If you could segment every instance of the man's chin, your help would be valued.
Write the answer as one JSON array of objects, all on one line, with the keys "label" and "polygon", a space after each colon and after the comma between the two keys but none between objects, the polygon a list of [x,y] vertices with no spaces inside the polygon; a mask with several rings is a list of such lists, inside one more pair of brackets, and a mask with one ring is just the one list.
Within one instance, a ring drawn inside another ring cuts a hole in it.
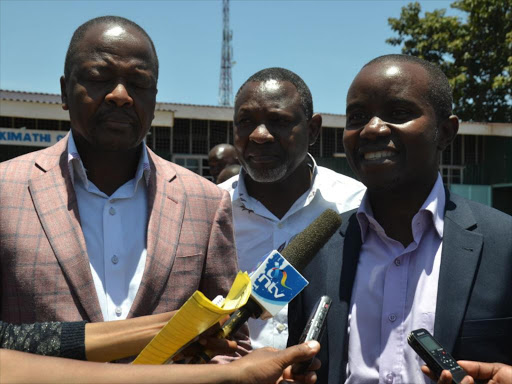
[{"label": "man's chin", "polygon": [[276,168],[268,169],[256,169],[247,167],[245,168],[251,179],[257,182],[262,183],[271,183],[276,182],[281,180],[285,177],[287,170],[286,164]]}]

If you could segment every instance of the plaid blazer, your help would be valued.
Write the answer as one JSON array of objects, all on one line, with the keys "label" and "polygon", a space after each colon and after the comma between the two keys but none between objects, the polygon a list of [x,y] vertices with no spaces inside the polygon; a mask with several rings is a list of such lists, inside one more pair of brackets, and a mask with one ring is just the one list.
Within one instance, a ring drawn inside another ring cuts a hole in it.
[{"label": "plaid blazer", "polygon": [[[56,320],[61,321],[85,320],[95,322],[103,320],[91,272],[76,199],[67,164],[67,136],[54,146],[16,158],[0,164],[0,319],[12,323],[27,323]],[[205,179],[183,168],[162,159],[148,149],[151,172],[148,194],[149,217],[147,231],[147,258],[141,284],[129,313],[128,318],[178,309],[197,288],[211,298],[228,292],[238,268],[233,236],[231,206],[229,195]]]}]

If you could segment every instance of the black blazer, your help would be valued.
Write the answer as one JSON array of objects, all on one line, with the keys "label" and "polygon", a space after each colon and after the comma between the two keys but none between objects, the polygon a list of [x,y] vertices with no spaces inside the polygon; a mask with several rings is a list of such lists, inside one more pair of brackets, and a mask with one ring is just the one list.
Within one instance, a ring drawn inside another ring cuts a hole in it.
[{"label": "black blazer", "polygon": [[[512,217],[494,209],[447,193],[444,223],[444,233],[434,331],[435,337],[455,358],[480,361],[495,361],[512,364]],[[321,341],[322,347],[318,356],[323,363],[318,373],[318,382],[337,384],[345,381],[348,344],[347,325],[351,294],[361,246],[360,228],[355,214],[356,209],[343,214],[339,233],[334,235],[313,260],[303,273],[310,283],[306,289],[289,304],[289,346],[297,343],[310,311],[320,296],[327,293],[333,301],[327,321],[327,328]]]}]

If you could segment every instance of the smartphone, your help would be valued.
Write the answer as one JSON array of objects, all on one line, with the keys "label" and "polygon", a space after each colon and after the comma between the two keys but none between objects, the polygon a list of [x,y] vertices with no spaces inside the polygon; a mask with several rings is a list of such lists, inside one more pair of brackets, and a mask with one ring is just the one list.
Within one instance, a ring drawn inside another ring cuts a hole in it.
[{"label": "smartphone", "polygon": [[[322,296],[314,307],[311,313],[308,321],[300,337],[299,344],[312,340],[319,341],[321,338],[326,325],[327,324],[326,320],[332,301],[329,296]],[[292,365],[292,374],[304,374],[309,368],[313,360],[312,359]]]},{"label": "smartphone", "polygon": [[424,360],[426,364],[434,373],[438,379],[441,374],[442,370],[446,369],[450,371],[452,375],[452,383],[459,384],[466,375],[468,375],[464,369],[458,365],[456,361],[439,343],[427,330],[421,328],[411,332],[408,337],[408,343],[420,357]]}]

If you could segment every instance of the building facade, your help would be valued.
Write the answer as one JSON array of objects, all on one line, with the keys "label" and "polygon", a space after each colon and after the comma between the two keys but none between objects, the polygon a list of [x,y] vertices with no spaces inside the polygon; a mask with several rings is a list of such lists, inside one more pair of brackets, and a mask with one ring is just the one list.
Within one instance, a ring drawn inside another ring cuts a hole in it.
[{"label": "building facade", "polygon": [[[482,123],[462,122],[457,138],[449,148],[444,151],[440,159],[440,170],[445,182],[454,192],[512,214],[512,123]],[[147,144],[159,155],[210,179],[207,157],[210,148],[221,143],[233,143],[233,107],[227,107],[166,103],[157,103],[153,125],[146,139]],[[0,90],[0,162],[54,144],[70,130],[69,114],[61,108],[60,95]],[[354,177],[346,160],[342,142],[343,130],[345,126],[345,115],[323,114],[323,128],[317,141],[309,150],[319,164],[341,173]]]}]

